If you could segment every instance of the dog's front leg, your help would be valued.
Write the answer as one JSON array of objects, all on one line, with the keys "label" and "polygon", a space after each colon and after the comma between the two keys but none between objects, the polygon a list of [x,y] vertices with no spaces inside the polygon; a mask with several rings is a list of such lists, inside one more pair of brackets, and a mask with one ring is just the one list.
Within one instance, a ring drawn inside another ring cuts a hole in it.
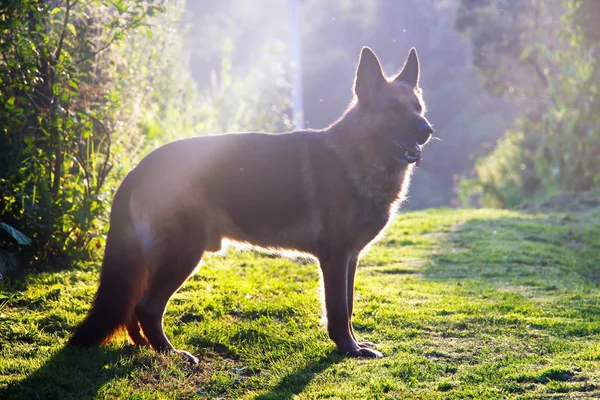
[{"label": "dog's front leg", "polygon": [[362,357],[382,357],[381,353],[368,348],[361,348],[354,338],[350,329],[350,319],[348,303],[348,269],[351,256],[348,252],[338,251],[328,251],[319,258],[319,262],[323,276],[326,307],[329,337],[335,342],[339,352],[353,356]]},{"label": "dog's front leg", "polygon": [[358,264],[358,255],[354,255],[349,258],[348,264],[347,275],[347,300],[349,319],[349,328],[351,335],[361,348],[367,347],[368,348],[375,348],[378,346],[374,343],[370,342],[359,342],[354,333],[352,324],[353,312],[354,290],[354,284],[356,271]]}]

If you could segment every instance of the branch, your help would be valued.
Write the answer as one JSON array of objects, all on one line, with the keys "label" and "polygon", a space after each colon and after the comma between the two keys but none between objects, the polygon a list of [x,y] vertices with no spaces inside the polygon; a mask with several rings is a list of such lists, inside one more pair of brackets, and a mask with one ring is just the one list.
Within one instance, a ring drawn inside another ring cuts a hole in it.
[{"label": "branch", "polygon": [[107,149],[105,158],[103,163],[98,173],[98,177],[96,185],[96,193],[98,193],[103,185],[106,178],[112,167],[109,163],[110,158],[111,154],[111,145],[112,145],[110,133],[106,128],[101,120],[94,116],[84,111],[80,112],[87,116],[99,125],[105,133],[107,141]]},{"label": "branch", "polygon": [[[544,89],[548,89],[549,84],[548,80],[533,55],[530,55],[527,59],[528,62],[532,67],[543,85]],[[537,35],[539,27],[539,20],[541,13],[541,7],[540,2],[536,1],[536,5],[534,23],[532,31],[531,43],[538,43]],[[558,103],[555,97],[549,94],[550,99],[556,108],[559,108]],[[537,51],[534,53],[537,54]]]},{"label": "branch", "polygon": [[78,140],[75,144],[76,148],[73,151],[73,155],[72,159],[80,168],[83,172],[85,181],[86,182],[84,186],[86,196],[90,190],[89,187],[89,182],[91,182],[91,178],[89,174],[88,170],[86,166],[87,162],[83,153],[83,149],[82,148],[83,146]]},{"label": "branch", "polygon": [[[61,178],[63,174],[63,170],[62,166],[63,162],[63,156],[64,154],[62,150],[60,141],[59,139],[56,148],[56,152],[54,164],[54,174],[51,191],[52,196],[55,201],[58,196],[60,187]],[[58,131],[56,135],[58,136]],[[57,131],[59,130],[56,128]]]},{"label": "branch", "polygon": [[84,61],[89,60],[108,48],[119,36],[125,32],[141,22],[145,18],[146,13],[144,11],[140,17],[131,21],[123,28],[112,37],[105,45],[95,52],[89,55],[79,59],[74,64],[78,64]]},{"label": "branch", "polygon": [[[543,85],[544,89],[548,90],[549,83],[541,68],[536,61],[532,57],[528,57],[527,60],[528,62],[532,67]],[[552,102],[557,109],[559,108],[558,102],[554,96],[551,95],[549,96]]]},{"label": "branch", "polygon": [[64,38],[66,31],[66,27],[68,22],[69,16],[70,11],[72,6],[74,6],[77,4],[78,0],[76,0],[71,4],[70,0],[67,0],[66,7],[65,16],[57,48],[54,55],[53,61],[53,65],[56,63],[60,56],[62,50]]},{"label": "branch", "polygon": [[[19,91],[20,93],[24,93],[36,111],[38,111],[41,109],[40,107],[26,90],[22,90],[24,91]],[[9,68],[8,73],[13,82],[18,82],[17,77],[13,69]],[[0,53],[6,65],[8,66],[8,60],[5,53],[1,50]],[[27,82],[27,78],[23,76],[23,82]],[[23,75],[22,72],[21,75]],[[10,86],[12,85],[7,85]]]},{"label": "branch", "polygon": [[541,68],[537,63],[532,57],[528,57],[527,60],[528,62],[532,67],[543,85],[544,89],[548,87],[549,83]]}]

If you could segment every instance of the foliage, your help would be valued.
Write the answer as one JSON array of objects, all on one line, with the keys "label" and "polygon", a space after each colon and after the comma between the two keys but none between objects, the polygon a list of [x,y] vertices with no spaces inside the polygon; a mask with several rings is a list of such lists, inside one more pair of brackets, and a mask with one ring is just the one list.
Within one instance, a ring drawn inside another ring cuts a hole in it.
[{"label": "foliage", "polygon": [[522,159],[522,148],[524,139],[523,135],[511,132],[499,140],[495,149],[487,156],[477,160],[474,168],[476,172],[477,180],[462,179],[460,183],[460,194],[462,204],[479,205],[479,202],[494,207],[513,207],[522,202],[520,190],[524,185],[523,183],[521,169],[527,168]]},{"label": "foliage", "polygon": [[98,350],[65,349],[61,348],[88,308],[95,291],[98,273],[96,264],[85,264],[76,270],[28,275],[5,286],[10,299],[0,320],[0,398],[21,399],[37,398],[240,398],[279,399],[300,398],[479,399],[577,397],[596,398],[600,397],[600,253],[600,208],[590,208],[591,198],[586,209],[551,212],[539,207],[532,213],[501,210],[438,210],[401,214],[383,237],[362,260],[358,272],[354,322],[359,338],[380,343],[384,359],[349,359],[336,354],[324,328],[319,324],[320,302],[319,272],[316,266],[247,251],[206,258],[198,272],[173,298],[166,314],[165,328],[174,345],[200,356],[200,366],[189,366],[176,356],[166,356],[125,344],[123,336]]},{"label": "foliage", "polygon": [[457,11],[455,25],[457,30],[469,39],[473,64],[480,73],[484,87],[491,93],[498,95],[507,95],[515,99],[526,101],[528,97],[537,95],[547,86],[547,75],[553,66],[540,60],[543,54],[532,47],[541,42],[551,45],[553,49],[559,50],[558,33],[561,27],[560,17],[564,9],[560,0],[513,1],[509,0],[461,0]]},{"label": "foliage", "polygon": [[114,75],[117,71],[109,48],[122,42],[131,29],[141,29],[147,16],[162,10],[164,6],[143,1],[113,1],[107,6],[98,1],[84,3],[79,1],[47,2],[27,1],[8,1],[0,11],[0,80],[3,88],[0,100],[0,125],[2,129],[0,140],[0,193],[0,220],[19,229],[32,240],[32,246],[23,250],[30,260],[48,259],[63,254],[73,255],[90,249],[96,236],[102,232],[101,217],[107,205],[107,182],[113,165],[111,153],[120,143],[114,136],[119,130],[116,114],[119,104],[119,88]]},{"label": "foliage", "polygon": [[260,58],[243,76],[236,76],[233,71],[233,54],[234,50],[232,41],[225,41],[219,74],[214,71],[211,74],[211,85],[203,94],[202,106],[210,117],[199,128],[201,132],[214,133],[250,131],[264,131],[274,133],[293,130],[292,117],[291,85],[289,81],[289,75],[290,69],[287,61],[286,48],[283,43],[275,41],[266,43],[263,47]]},{"label": "foliage", "polygon": [[[497,23],[494,34],[484,34],[495,25],[482,17],[491,15],[505,4],[501,1],[488,2],[475,8],[477,12],[469,12],[464,1],[462,19],[457,20],[462,30],[469,34],[474,44],[474,52],[486,48],[485,57],[474,59],[490,90],[511,96],[522,108],[514,127],[498,142],[497,149],[476,163],[473,179],[462,182],[462,199],[474,199],[473,194],[479,192],[482,196],[474,202],[494,206],[513,206],[529,198],[545,196],[564,191],[587,191],[600,184],[600,164],[597,155],[600,150],[600,133],[598,129],[600,118],[600,96],[599,91],[600,65],[598,61],[600,46],[589,25],[582,25],[581,10],[589,10],[586,2],[550,0],[519,4],[529,10],[518,9],[507,24]],[[502,41],[505,36],[497,32],[503,30],[519,37],[520,42],[504,46],[494,46],[493,41]],[[535,20],[535,24],[526,28],[516,27],[514,21]],[[551,21],[546,24],[539,21]]]},{"label": "foliage", "polygon": [[9,225],[4,223],[0,223],[0,227],[4,229],[19,245],[27,245],[31,244],[31,239],[27,238],[24,234]]},{"label": "foliage", "polygon": [[290,128],[288,69],[282,57],[284,49],[281,45],[263,49],[264,59],[244,77],[233,74],[231,57],[224,57],[220,78],[214,73],[213,88],[198,92],[190,73],[180,24],[185,3],[177,1],[169,5],[162,1],[126,0],[80,2],[76,0],[50,2],[29,1],[10,1],[0,11],[0,82],[3,88],[0,100],[0,194],[0,221],[22,232],[33,241],[31,246],[23,248],[4,230],[0,231],[0,247],[13,251],[19,250],[26,263],[56,261],[62,257],[75,258],[92,257],[103,247],[109,203],[120,179],[150,150],[167,141],[188,135],[220,132],[234,128],[264,130]]}]

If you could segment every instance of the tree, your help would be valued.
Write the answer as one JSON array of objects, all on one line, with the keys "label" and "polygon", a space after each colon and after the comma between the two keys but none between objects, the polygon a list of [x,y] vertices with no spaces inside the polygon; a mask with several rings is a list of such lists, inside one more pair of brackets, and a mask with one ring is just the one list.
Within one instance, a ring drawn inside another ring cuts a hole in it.
[{"label": "tree", "polygon": [[599,16],[600,10],[595,1],[536,0],[531,2],[483,1],[462,0],[457,19],[457,26],[470,40],[474,54],[473,60],[490,92],[509,97],[520,106],[520,115],[515,125],[498,144],[497,148],[488,156],[477,161],[474,171],[474,179],[463,182],[465,199],[478,191],[487,205],[511,206],[533,197],[542,196],[562,191],[588,190],[600,182],[598,155],[600,148],[600,136],[597,129],[600,116],[598,85],[599,74],[597,28],[588,18],[588,14]]}]

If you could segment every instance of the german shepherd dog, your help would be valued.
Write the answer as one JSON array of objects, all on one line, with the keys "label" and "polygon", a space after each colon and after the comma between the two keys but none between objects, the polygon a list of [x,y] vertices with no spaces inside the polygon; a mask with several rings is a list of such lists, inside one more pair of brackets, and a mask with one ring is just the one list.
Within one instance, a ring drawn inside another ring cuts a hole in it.
[{"label": "german shepherd dog", "polygon": [[413,166],[421,163],[422,146],[430,140],[433,130],[424,115],[424,106],[419,85],[419,63],[416,50],[411,49],[401,72],[393,78],[386,78],[375,53],[365,46],[361,52],[354,88],[354,99],[344,114],[327,129],[297,131],[278,134],[236,133],[183,139],[166,144],[150,153],[126,177],[114,197],[99,287],[90,311],[68,343],[74,346],[97,346],[107,341],[123,325],[135,345],[150,345],[158,352],[176,352],[194,364],[199,360],[187,352],[175,349],[166,336],[162,326],[165,309],[171,297],[193,272],[205,252],[220,251],[223,238],[272,250],[291,250],[317,258],[322,274],[328,333],[340,352],[351,356],[382,357],[374,344],[359,341],[352,330],[353,298],[355,273],[361,252],[380,235],[406,195]]}]

